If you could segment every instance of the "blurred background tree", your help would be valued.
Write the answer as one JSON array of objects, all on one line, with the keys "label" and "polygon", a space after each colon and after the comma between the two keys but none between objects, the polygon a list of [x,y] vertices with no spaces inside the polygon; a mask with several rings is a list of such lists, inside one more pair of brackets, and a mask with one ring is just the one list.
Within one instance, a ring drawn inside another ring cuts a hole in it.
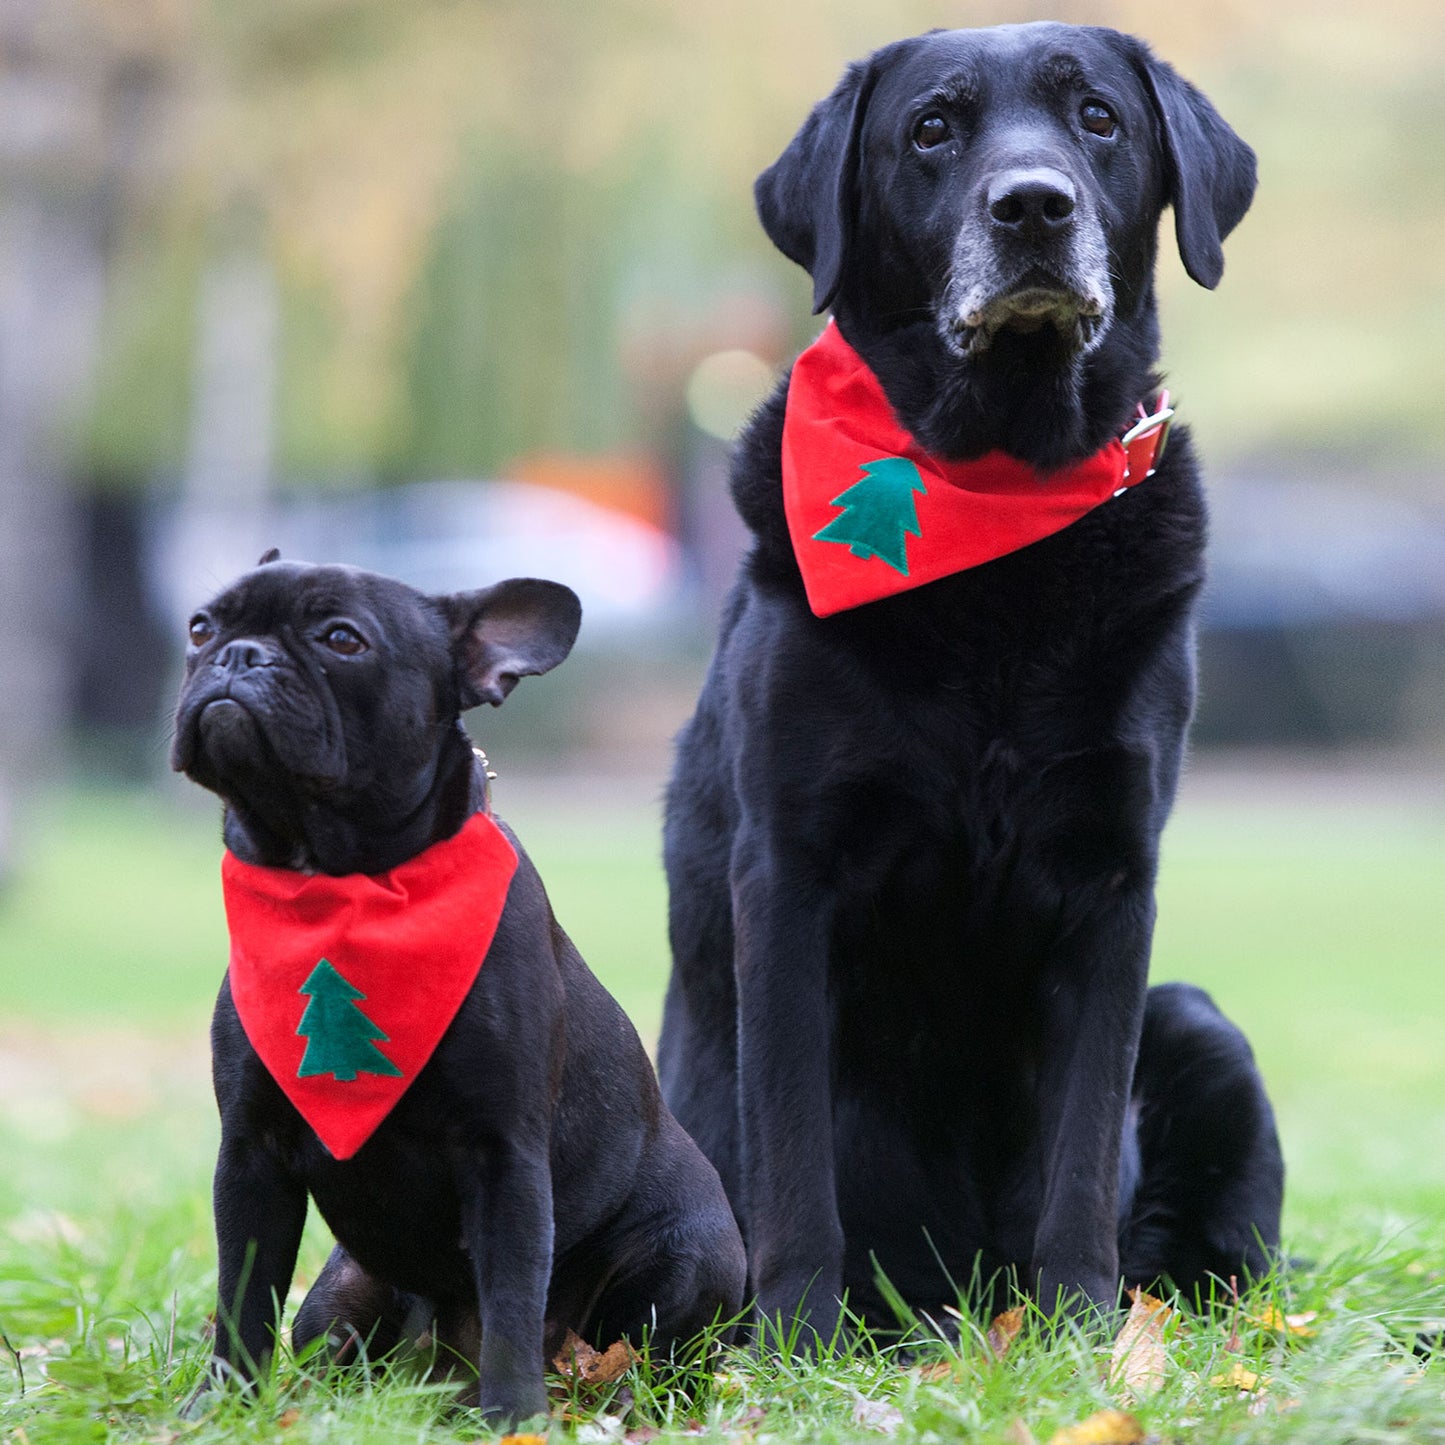
[{"label": "blurred background tree", "polygon": [[[186,556],[210,560],[170,591],[208,590],[227,575],[201,538],[218,505],[235,556],[271,541],[277,497],[343,493],[428,479],[510,477],[574,492],[679,534],[692,595],[715,596],[737,542],[721,493],[722,441],[766,378],[812,335],[803,280],[766,242],[752,215],[750,184],[851,57],[925,27],[1039,19],[1046,12],[1015,0],[733,0],[722,6],[663,0],[247,0],[11,0],[0,13],[0,666],[5,797],[29,775],[71,706],[94,732],[131,740],[131,767],[153,766],[169,650],[147,536],[168,515]],[[1323,480],[1398,508],[1400,525],[1435,548],[1401,571],[1434,565],[1445,435],[1445,272],[1434,236],[1445,217],[1445,26],[1432,3],[1386,0],[1366,10],[1339,0],[1195,0],[1163,8],[1136,0],[1060,0],[1048,17],[1134,30],[1205,88],[1262,157],[1256,208],[1228,245],[1228,276],[1215,296],[1193,288],[1168,250],[1161,269],[1167,363],[1229,506],[1231,481]],[[1379,735],[1439,738],[1441,588],[1420,583],[1406,609],[1429,637],[1411,635],[1405,709]],[[1246,540],[1265,552],[1293,547],[1296,504],[1282,505]],[[1220,665],[1259,668],[1257,604]],[[1292,634],[1283,668],[1337,648],[1333,633],[1307,645]],[[1353,737],[1338,708],[1314,730],[1324,739]],[[1370,627],[1352,645],[1358,658],[1382,655]],[[1327,554],[1350,527],[1343,522],[1315,541]]]},{"label": "blurred background tree", "polygon": [[[40,17],[71,9],[81,41],[67,59],[84,79],[146,90],[165,122],[125,144],[151,153],[116,176],[116,232],[107,281],[100,388],[83,430],[91,465],[146,474],[179,466],[188,429],[201,277],[244,213],[256,217],[256,249],[275,270],[281,305],[275,470],[285,480],[458,471],[484,475],[538,445],[596,449],[637,441],[639,421],[618,361],[630,332],[658,316],[687,333],[706,323],[710,299],[742,278],[786,298],[798,342],[807,338],[803,288],[762,237],[751,214],[750,182],[852,55],[929,25],[1034,19],[1039,7],[994,0],[969,5],[911,2],[685,5],[673,0],[616,0],[580,7],[561,0],[423,0],[403,7],[372,0],[256,0],[244,6],[173,0],[119,7],[90,0],[47,0]],[[1206,88],[1261,153],[1263,184],[1255,212],[1230,245],[1230,277],[1204,324],[1170,327],[1170,353],[1190,369],[1191,409],[1225,456],[1283,442],[1397,456],[1445,449],[1437,380],[1445,369],[1445,279],[1432,243],[1445,203],[1444,24],[1429,5],[1400,0],[1370,8],[1295,0],[1269,7],[1069,0],[1050,14],[1138,31]],[[1171,262],[1163,279],[1171,310],[1188,315],[1201,303]]]}]

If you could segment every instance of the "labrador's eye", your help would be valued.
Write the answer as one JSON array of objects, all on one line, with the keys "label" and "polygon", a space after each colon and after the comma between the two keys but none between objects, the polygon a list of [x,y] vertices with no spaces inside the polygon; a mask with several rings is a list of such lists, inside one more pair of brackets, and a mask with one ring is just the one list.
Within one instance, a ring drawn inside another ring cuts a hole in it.
[{"label": "labrador's eye", "polygon": [[339,624],[329,628],[322,638],[323,643],[333,652],[345,656],[356,655],[366,650],[367,645],[364,639],[353,629],[348,626]]},{"label": "labrador's eye", "polygon": [[1086,130],[1103,138],[1110,138],[1118,127],[1116,118],[1108,106],[1096,100],[1088,100],[1081,105],[1079,113],[1080,121]]},{"label": "labrador's eye", "polygon": [[913,129],[912,138],[914,145],[921,150],[931,149],[941,144],[948,139],[951,133],[947,119],[936,113],[928,113],[919,119]]}]

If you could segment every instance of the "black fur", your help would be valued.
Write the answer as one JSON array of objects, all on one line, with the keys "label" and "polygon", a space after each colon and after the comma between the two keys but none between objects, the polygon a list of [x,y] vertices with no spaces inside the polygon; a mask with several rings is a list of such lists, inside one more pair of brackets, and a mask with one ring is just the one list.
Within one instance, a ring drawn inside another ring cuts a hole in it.
[{"label": "black fur", "polygon": [[[876,1268],[918,1309],[936,1313],[973,1279],[1017,1280],[1050,1304],[1111,1308],[1121,1281],[1168,1276],[1184,1289],[1264,1264],[1277,1241],[1283,1170],[1270,1109],[1245,1040],[1198,990],[1146,988],[1160,835],[1174,796],[1194,693],[1193,611],[1204,573],[1205,511],[1189,437],[1177,428],[1157,475],[1052,537],[975,569],[821,621],[809,612],[785,525],[779,480],[785,382],[742,435],[732,471],[735,502],[753,534],[696,714],[681,737],[665,827],[674,961],[659,1056],[665,1098],[717,1166],[742,1221],[759,1311],[831,1331],[845,1290],[854,1309],[887,1320]],[[957,459],[999,448],[1047,472],[1117,437],[1154,386],[1159,337],[1152,277],[1160,212],[1172,203],[1185,264],[1204,285],[1219,279],[1221,242],[1253,194],[1253,155],[1198,93],[1130,36],[1051,24],[931,34],[890,46],[852,67],[756,188],[763,226],[785,253],[813,271],[815,295],[877,374],[900,420],[931,451]],[[1040,176],[1046,195],[1074,199],[1063,225],[1023,212]],[[1087,103],[1107,103],[1117,129],[1103,138],[1080,124]],[[941,116],[949,140],[919,148],[919,117]],[[1017,307],[1030,287],[1050,308],[1039,326]]]},{"label": "black fur", "polygon": [[[544,1412],[543,1366],[569,1326],[599,1345],[647,1328],[662,1352],[740,1307],[744,1268],[741,1242],[716,1174],[662,1103],[649,1061],[628,1019],[592,975],[553,916],[540,879],[508,829],[520,860],[493,943],[473,988],[428,1063],[372,1137],[349,1161],[336,1162],[283,1094],[251,1048],[224,984],[212,1024],[214,1082],[223,1129],[214,1190],[220,1273],[215,1373],[249,1377],[269,1353],[276,1312],[289,1287],[310,1194],[340,1242],[296,1315],[296,1346],[328,1335],[338,1355],[373,1354],[422,1335],[479,1366],[476,1400],[489,1415],[512,1421]],[[225,590],[196,616],[176,721],[174,765],[224,798],[226,845],[246,862],[335,873],[383,872],[453,833],[485,803],[486,777],[458,720],[461,707],[502,699],[520,675],[545,671],[567,656],[581,617],[575,596],[557,584],[522,578],[474,593],[432,599],[370,572],[269,561]]]}]

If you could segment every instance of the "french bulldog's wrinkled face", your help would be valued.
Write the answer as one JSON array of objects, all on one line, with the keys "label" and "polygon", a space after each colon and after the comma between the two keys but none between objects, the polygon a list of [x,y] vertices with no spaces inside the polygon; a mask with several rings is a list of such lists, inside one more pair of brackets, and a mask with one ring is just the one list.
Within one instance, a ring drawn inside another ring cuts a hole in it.
[{"label": "french bulldog's wrinkled face", "polygon": [[567,656],[580,622],[580,608],[569,588],[536,579],[514,579],[477,592],[431,597],[393,579],[351,567],[268,560],[225,589],[191,617],[185,675],[175,718],[172,766],[232,804],[267,813],[308,801],[339,809],[362,807],[379,821],[415,806],[431,785],[438,757],[462,710],[483,702],[500,703],[520,675],[545,671]]},{"label": "french bulldog's wrinkled face", "polygon": [[369,787],[380,769],[411,770],[427,752],[430,733],[456,702],[447,698],[452,672],[449,629],[440,609],[402,583],[346,567],[274,562],[244,576],[195,613],[190,622],[185,679],[177,712],[173,764],[194,780],[224,796],[269,776],[308,792],[334,792]]}]

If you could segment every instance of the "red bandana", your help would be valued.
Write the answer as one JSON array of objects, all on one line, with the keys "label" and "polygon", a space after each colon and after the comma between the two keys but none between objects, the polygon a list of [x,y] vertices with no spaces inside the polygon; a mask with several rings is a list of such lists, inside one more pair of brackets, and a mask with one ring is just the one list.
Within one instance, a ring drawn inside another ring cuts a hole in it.
[{"label": "red bandana", "polygon": [[899,425],[877,377],[831,321],[820,336],[798,359],[791,374],[782,446],[783,495],[791,537],[812,611],[822,618],[985,563],[1054,534],[1151,473],[1169,415],[1165,393],[1156,412],[1096,454],[1055,473],[1045,474],[997,450],[972,461],[952,462],[931,456]]},{"label": "red bandana", "polygon": [[222,860],[222,882],[231,941],[229,973],[232,996],[248,1038],[273,1078],[336,1159],[348,1159],[363,1145],[425,1065],[474,982],[493,939],[517,862],[515,850],[490,816],[478,812],[453,836],[384,874],[314,875],[246,864],[227,851]]}]

